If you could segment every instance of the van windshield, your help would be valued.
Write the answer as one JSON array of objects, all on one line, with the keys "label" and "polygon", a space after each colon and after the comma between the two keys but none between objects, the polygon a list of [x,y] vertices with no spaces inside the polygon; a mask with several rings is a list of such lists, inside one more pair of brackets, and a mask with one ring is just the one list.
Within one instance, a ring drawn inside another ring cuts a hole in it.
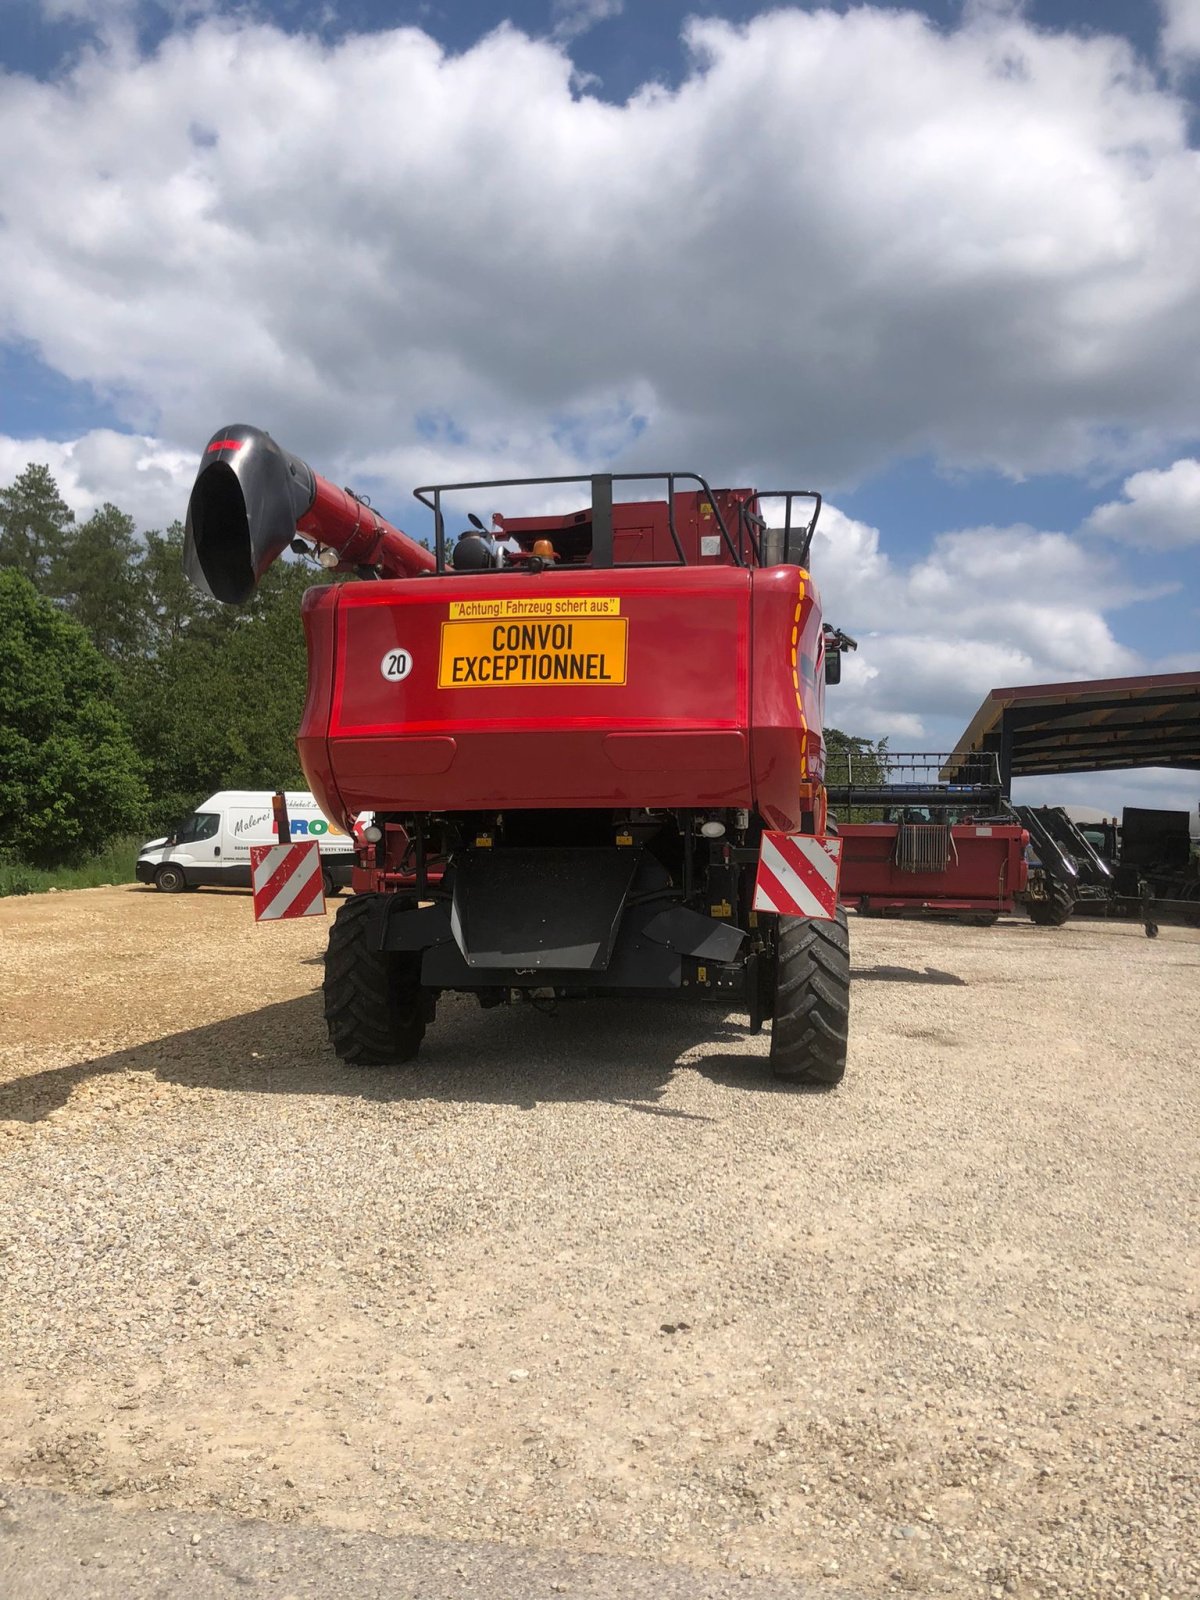
[{"label": "van windshield", "polygon": [[177,844],[196,842],[213,837],[217,832],[220,819],[217,813],[196,812],[185,818],[175,831],[174,837]]}]

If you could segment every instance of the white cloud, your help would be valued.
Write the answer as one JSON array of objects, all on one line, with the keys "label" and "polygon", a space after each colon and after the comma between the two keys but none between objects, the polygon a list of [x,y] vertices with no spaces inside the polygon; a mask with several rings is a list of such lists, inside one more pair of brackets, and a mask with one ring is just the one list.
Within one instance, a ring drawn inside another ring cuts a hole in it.
[{"label": "white cloud", "polygon": [[1164,58],[1170,63],[1178,65],[1200,58],[1200,0],[1160,0],[1163,19],[1161,46]]},{"label": "white cloud", "polygon": [[904,566],[883,554],[880,532],[827,506],[820,522],[811,559],[828,619],[859,638],[859,650],[845,660],[842,686],[829,692],[829,720],[852,731],[913,741],[912,747],[953,742],[990,688],[1015,684],[1102,677],[1146,670],[1142,659],[1115,638],[1105,612],[1149,596],[1128,584],[1112,561],[1099,559],[1070,537],[1021,526],[967,530],[939,535],[925,555]]},{"label": "white cloud", "polygon": [[1191,544],[1200,544],[1200,461],[1191,458],[1179,459],[1166,470],[1149,469],[1134,474],[1125,480],[1122,490],[1123,498],[1097,507],[1084,523],[1087,530],[1146,549],[1176,549]]},{"label": "white cloud", "polygon": [[589,31],[600,23],[620,16],[624,10],[624,0],[554,0],[551,10],[552,20],[552,36],[557,40],[566,42],[574,39]]},{"label": "white cloud", "polygon": [[425,451],[422,416],[451,418],[444,458],[502,458],[513,473],[545,467],[547,455],[698,466],[717,478],[809,477],[827,487],[913,452],[1016,472],[1073,468],[1194,432],[1200,408],[1200,275],[1195,262],[1200,196],[1183,108],[1118,40],[1055,35],[987,6],[953,32],[897,10],[772,11],[742,29],[711,20],[689,24],[690,71],[678,91],[649,86],[622,107],[577,94],[566,49],[505,26],[456,57],[414,27],[349,38],[334,46],[232,18],[205,20],[142,57],[129,42],[91,51],[59,82],[0,77],[0,144],[23,155],[0,166],[0,337],[28,339],[58,373],[94,386],[132,428],[196,449],[215,425],[237,418],[262,424],[317,465]]},{"label": "white cloud", "polygon": [[1014,780],[1013,799],[1016,804],[1078,805],[1095,807],[1106,815],[1118,815],[1125,806],[1187,811],[1190,817],[1193,837],[1200,835],[1197,823],[1197,805],[1200,800],[1200,775],[1161,767],[1089,774],[1063,774]]},{"label": "white cloud", "polygon": [[65,442],[39,438],[20,440],[0,435],[0,484],[8,485],[32,462],[46,465],[56,480],[62,497],[81,520],[109,501],[133,516],[140,529],[164,528],[177,519],[182,520],[199,453],[170,448],[153,439],[99,428],[75,440]]}]

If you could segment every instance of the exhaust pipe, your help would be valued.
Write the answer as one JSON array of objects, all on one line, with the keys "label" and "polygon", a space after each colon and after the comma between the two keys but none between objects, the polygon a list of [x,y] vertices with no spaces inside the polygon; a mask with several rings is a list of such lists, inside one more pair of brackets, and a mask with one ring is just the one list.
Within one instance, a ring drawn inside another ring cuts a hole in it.
[{"label": "exhaust pipe", "polygon": [[384,577],[405,577],[436,569],[435,557],[351,494],[317,475],[305,462],[280,447],[266,432],[243,424],[220,429],[207,444],[188,504],[183,568],[191,583],[225,604],[245,604],[265,573],[301,533],[339,554],[338,566],[376,568]]}]

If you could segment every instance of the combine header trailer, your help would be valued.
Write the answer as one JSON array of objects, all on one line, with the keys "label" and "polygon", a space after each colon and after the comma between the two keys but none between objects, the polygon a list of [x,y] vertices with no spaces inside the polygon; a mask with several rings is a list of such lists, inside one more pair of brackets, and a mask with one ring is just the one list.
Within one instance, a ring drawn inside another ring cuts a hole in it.
[{"label": "combine header trailer", "polygon": [[[326,1019],[335,1051],[349,1063],[384,1064],[413,1058],[445,992],[472,992],[483,1006],[599,995],[692,995],[747,1009],[752,1029],[772,1017],[771,1064],[780,1079],[835,1084],[845,1069],[850,954],[844,916],[837,906],[839,840],[826,834],[823,692],[851,641],[825,626],[807,562],[821,500],[813,491],[714,490],[694,473],[607,475],[431,486],[416,493],[433,514],[435,551],[425,550],[252,427],[221,430],[207,446],[189,504],[185,564],[190,577],[219,600],[240,604],[289,546],[369,581],[312,588],[303,600],[310,683],[297,743],[308,782],[327,815],[347,827],[361,811],[374,812],[355,870],[356,895],[338,911],[325,964]],[[583,484],[588,503],[565,514],[492,515],[490,528],[466,508],[521,494],[570,503]],[[658,500],[625,501],[630,484],[656,479],[666,491]]]},{"label": "combine header trailer", "polygon": [[[960,757],[947,754],[850,751],[832,758],[828,794],[838,816],[843,848],[842,898],[865,915],[935,914],[980,923],[993,923],[1001,912],[1011,912],[1027,885],[1024,849],[1029,837],[1018,822],[1005,816],[996,759],[991,755]],[[946,779],[951,767],[956,769],[953,783]]]}]

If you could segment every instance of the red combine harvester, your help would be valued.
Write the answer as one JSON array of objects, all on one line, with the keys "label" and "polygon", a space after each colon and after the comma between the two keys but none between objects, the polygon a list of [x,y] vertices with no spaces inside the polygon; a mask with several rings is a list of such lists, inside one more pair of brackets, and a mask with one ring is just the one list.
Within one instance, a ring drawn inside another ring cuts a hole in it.
[{"label": "red combine harvester", "polygon": [[[847,638],[826,626],[806,564],[821,501],[813,491],[714,490],[693,473],[604,475],[435,486],[415,491],[434,519],[435,552],[427,551],[253,427],[223,428],[207,446],[189,504],[184,567],[193,581],[224,603],[245,603],[268,566],[291,548],[370,581],[313,587],[303,600],[310,684],[297,742],[308,783],[328,816],[346,827],[364,810],[376,816],[359,848],[354,897],[340,908],[327,950],[324,990],[329,1037],[342,1060],[369,1066],[413,1058],[443,992],[472,992],[484,1007],[526,999],[685,994],[745,1007],[753,1030],[772,1017],[771,1068],[784,1081],[834,1084],[844,1075],[849,997],[849,936],[837,900],[839,841],[827,835],[822,724],[825,681],[836,681]],[[495,490],[561,494],[589,483],[590,505],[566,515],[463,517],[470,525],[448,540],[447,509]],[[627,483],[665,482],[664,500],[622,501]],[[767,527],[763,503],[782,508],[782,527]]]}]

